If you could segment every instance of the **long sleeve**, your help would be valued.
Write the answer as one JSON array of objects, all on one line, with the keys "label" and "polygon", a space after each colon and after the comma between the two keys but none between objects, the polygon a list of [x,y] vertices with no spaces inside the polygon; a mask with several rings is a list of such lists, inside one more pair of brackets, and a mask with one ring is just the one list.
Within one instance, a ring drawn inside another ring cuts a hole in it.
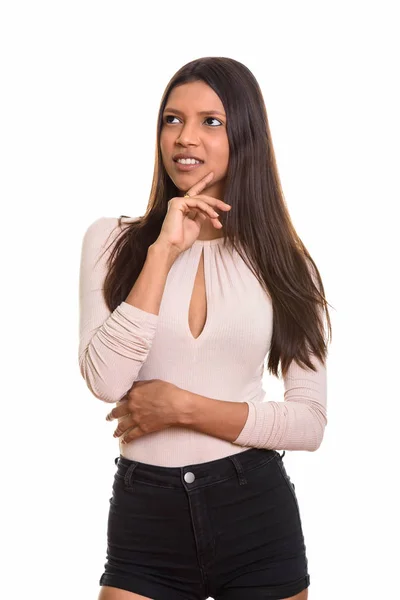
[{"label": "long sleeve", "polygon": [[[95,397],[106,402],[116,402],[120,400],[135,381],[144,362],[151,348],[157,327],[158,315],[144,311],[123,301],[111,314],[103,298],[103,285],[107,271],[106,262],[118,234],[117,219],[102,217],[91,224],[84,234],[82,245],[79,280],[79,363],[80,371],[88,387]],[[103,251],[112,242],[106,253]]]},{"label": "long sleeve", "polygon": [[327,420],[327,367],[312,355],[312,362],[317,368],[316,372],[301,367],[293,360],[284,379],[284,402],[266,401],[268,402],[246,401],[249,407],[248,417],[243,428],[238,437],[233,443],[243,446],[272,449],[301,450],[314,451],[318,449],[322,441]]}]

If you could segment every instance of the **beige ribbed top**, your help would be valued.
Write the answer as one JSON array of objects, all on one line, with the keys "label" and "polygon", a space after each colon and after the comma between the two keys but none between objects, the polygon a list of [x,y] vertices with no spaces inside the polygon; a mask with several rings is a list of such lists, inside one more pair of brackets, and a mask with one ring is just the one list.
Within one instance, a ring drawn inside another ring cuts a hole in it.
[{"label": "beige ribbed top", "polygon": [[[106,272],[106,261],[112,247],[98,260],[101,253],[120,231],[117,218],[101,217],[90,225],[83,238],[80,269],[79,365],[81,373],[93,395],[104,402],[118,403],[135,381],[153,379],[165,380],[191,392],[219,400],[247,402],[249,409],[248,418],[237,439],[233,443],[181,427],[148,434],[125,445],[119,443],[118,451],[129,459],[161,466],[182,466],[214,460],[244,451],[250,447],[315,451],[321,443],[326,425],[327,387],[326,368],[314,356],[313,361],[318,368],[317,372],[301,368],[293,362],[284,381],[283,402],[265,401],[262,379],[272,334],[273,314],[271,301],[252,272],[231,246],[224,246],[222,238],[208,241],[197,240],[190,248],[179,255],[169,271],[158,316],[123,302],[111,313],[104,302],[102,288]],[[204,250],[204,269],[207,303],[207,318],[203,331],[197,339],[193,337],[188,324],[189,303],[202,250]],[[124,217],[122,227],[136,219]]]}]

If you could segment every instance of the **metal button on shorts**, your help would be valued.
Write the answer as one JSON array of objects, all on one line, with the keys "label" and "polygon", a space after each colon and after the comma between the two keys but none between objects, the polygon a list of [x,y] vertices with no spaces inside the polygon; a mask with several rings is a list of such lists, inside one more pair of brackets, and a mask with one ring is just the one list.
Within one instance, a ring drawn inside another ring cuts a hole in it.
[{"label": "metal button on shorts", "polygon": [[184,480],[188,483],[193,483],[193,482],[195,479],[195,475],[191,472],[186,472],[184,476]]}]

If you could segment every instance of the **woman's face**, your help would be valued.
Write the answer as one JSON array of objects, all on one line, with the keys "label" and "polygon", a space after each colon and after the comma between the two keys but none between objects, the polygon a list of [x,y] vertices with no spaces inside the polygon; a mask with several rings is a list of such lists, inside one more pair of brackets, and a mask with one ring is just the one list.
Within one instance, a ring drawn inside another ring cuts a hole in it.
[{"label": "woman's face", "polygon": [[[176,86],[171,92],[167,101],[163,115],[163,122],[160,139],[160,147],[164,166],[170,178],[183,195],[187,190],[210,172],[214,172],[214,178],[201,193],[223,199],[224,190],[229,158],[229,146],[226,128],[226,117],[223,105],[218,95],[202,80]],[[178,156],[191,157],[201,160],[200,164],[187,166],[177,163]]]}]

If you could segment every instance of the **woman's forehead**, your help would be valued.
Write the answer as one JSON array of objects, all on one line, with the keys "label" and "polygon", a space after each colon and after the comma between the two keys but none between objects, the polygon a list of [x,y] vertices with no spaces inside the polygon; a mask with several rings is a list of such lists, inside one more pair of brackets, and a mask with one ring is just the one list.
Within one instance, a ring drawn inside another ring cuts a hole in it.
[{"label": "woman's forehead", "polygon": [[173,88],[170,93],[166,104],[166,108],[175,108],[181,112],[186,111],[192,113],[196,113],[218,111],[224,115],[224,107],[219,97],[209,85],[202,81],[193,82],[182,84]]}]

